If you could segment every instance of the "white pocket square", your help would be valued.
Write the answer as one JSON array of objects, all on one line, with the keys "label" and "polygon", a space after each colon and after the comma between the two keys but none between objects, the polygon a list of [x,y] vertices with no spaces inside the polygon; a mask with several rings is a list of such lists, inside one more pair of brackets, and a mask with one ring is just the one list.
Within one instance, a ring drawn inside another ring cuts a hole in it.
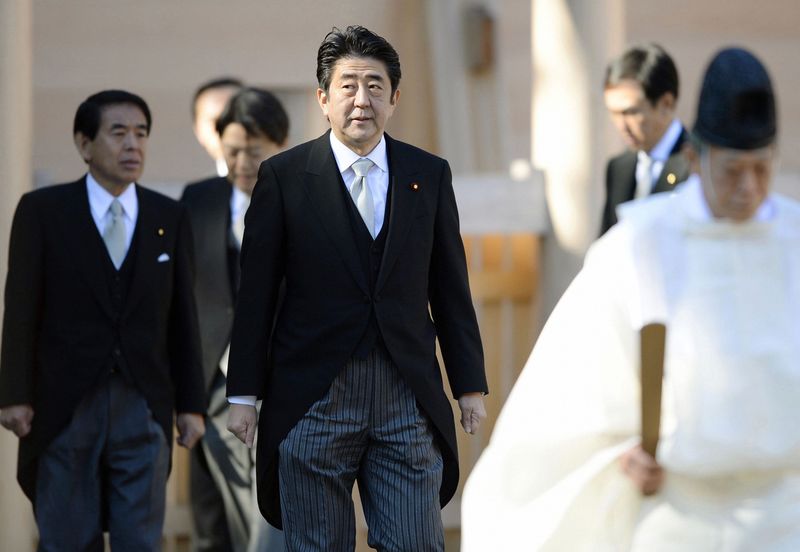
[{"label": "white pocket square", "polygon": [[170,258],[168,254],[167,253],[163,253],[158,256],[157,261],[159,263],[161,263],[169,261]]}]

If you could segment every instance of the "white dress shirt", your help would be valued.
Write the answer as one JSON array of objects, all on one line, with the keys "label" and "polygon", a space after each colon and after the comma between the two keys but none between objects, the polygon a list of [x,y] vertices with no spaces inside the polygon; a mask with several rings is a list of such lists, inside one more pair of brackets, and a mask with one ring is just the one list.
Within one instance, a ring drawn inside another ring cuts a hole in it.
[{"label": "white dress shirt", "polygon": [[237,231],[237,224],[240,225],[241,230],[239,231],[243,232],[245,215],[251,200],[250,196],[232,184],[232,192],[230,202],[231,228],[238,242],[239,247],[241,247],[241,235]]},{"label": "white dress shirt", "polygon": [[388,157],[387,157],[385,136],[384,135],[374,149],[365,156],[360,156],[337,139],[333,132],[330,132],[330,141],[333,154],[349,195],[349,191],[355,179],[355,173],[352,168],[352,164],[362,158],[369,158],[374,164],[367,173],[366,182],[373,198],[374,214],[374,236],[378,235],[383,226],[389,181]]},{"label": "white dress shirt", "polygon": [[[244,225],[244,217],[249,206],[251,197],[236,187],[232,185],[232,192],[230,201],[231,227],[232,232],[238,243],[239,248],[241,248],[241,241]],[[230,342],[226,347],[219,362],[219,368],[225,377],[227,376],[230,348]],[[255,404],[255,396],[236,396],[229,399],[231,403],[242,404]],[[241,230],[236,230],[238,225]]]},{"label": "white dress shirt", "polygon": [[116,197],[103,188],[89,172],[86,176],[86,184],[90,210],[94,221],[99,233],[102,237],[106,227],[109,223],[111,218],[110,206],[114,199],[118,199],[123,209],[123,216],[126,232],[126,240],[125,255],[129,251],[132,241],[138,215],[138,199],[134,183],[128,185],[123,193]]}]

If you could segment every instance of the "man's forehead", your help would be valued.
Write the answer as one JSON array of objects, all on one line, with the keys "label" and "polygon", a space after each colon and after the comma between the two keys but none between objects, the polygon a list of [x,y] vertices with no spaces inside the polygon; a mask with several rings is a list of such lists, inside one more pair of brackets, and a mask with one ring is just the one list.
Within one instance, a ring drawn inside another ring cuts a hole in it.
[{"label": "man's forehead", "polygon": [[605,88],[604,97],[607,107],[612,110],[622,110],[638,104],[645,100],[645,96],[643,88],[637,81],[630,79],[625,79],[614,85],[611,85]]},{"label": "man's forehead", "polygon": [[765,147],[751,150],[741,150],[729,148],[723,148],[715,146],[711,146],[711,150],[715,152],[716,156],[720,161],[733,163],[738,162],[749,162],[770,161],[774,155],[774,146],[770,145]]},{"label": "man's forehead", "polygon": [[226,126],[221,136],[221,141],[224,146],[231,147],[249,147],[258,146],[263,144],[272,142],[266,135],[260,132],[253,133],[240,123],[234,122]]},{"label": "man's forehead", "polygon": [[210,107],[221,103],[223,107],[231,97],[238,92],[239,88],[234,86],[222,86],[208,89],[204,91],[196,98],[195,105],[197,107]]},{"label": "man's forehead", "polygon": [[338,59],[334,66],[334,74],[340,77],[361,76],[366,76],[374,78],[388,79],[388,71],[385,64],[381,61],[372,57],[352,56],[348,56]]},{"label": "man's forehead", "polygon": [[147,124],[145,114],[139,106],[131,103],[115,103],[106,105],[101,108],[101,124],[127,124],[139,126]]}]

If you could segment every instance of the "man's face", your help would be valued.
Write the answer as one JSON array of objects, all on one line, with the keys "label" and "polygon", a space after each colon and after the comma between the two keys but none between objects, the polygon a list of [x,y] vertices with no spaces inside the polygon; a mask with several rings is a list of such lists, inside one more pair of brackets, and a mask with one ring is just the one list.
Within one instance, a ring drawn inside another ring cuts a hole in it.
[{"label": "man's face", "polygon": [[283,147],[263,135],[253,135],[248,133],[244,126],[238,123],[231,123],[226,126],[221,136],[222,151],[229,171],[227,177],[228,181],[246,194],[251,195],[257,180],[259,167],[262,162],[280,151]]},{"label": "man's face", "polygon": [[338,60],[334,66],[332,78],[328,91],[317,89],[318,102],[331,125],[332,131],[341,142],[360,155],[366,155],[379,143],[386,123],[393,113],[399,96],[399,89],[392,94],[390,80],[385,66],[381,61],[367,57],[346,57]]},{"label": "man's face", "polygon": [[197,99],[195,105],[195,116],[193,128],[197,141],[201,144],[211,158],[215,160],[223,158],[219,137],[215,125],[230,98],[239,90],[235,87],[229,86],[227,87],[212,88],[202,93]]},{"label": "man's face", "polygon": [[718,218],[726,218],[738,222],[743,222],[753,217],[769,192],[772,176],[774,157],[774,147],[771,146],[755,150],[746,151],[721,148],[711,146],[700,156],[700,170],[705,198],[714,216]]},{"label": "man's face", "polygon": [[80,153],[88,165],[90,171],[97,181],[112,193],[123,191],[127,185],[138,180],[143,172],[148,136],[146,117],[140,108],[133,104],[123,103],[108,105],[102,108],[100,126],[94,139],[90,139],[81,133],[76,133],[74,139]]},{"label": "man's face", "polygon": [[662,95],[653,106],[647,99],[643,89],[639,83],[633,80],[626,79],[613,86],[607,87],[604,93],[604,101],[613,123],[619,132],[626,145],[633,150],[650,151],[658,142],[666,131],[674,117],[675,101],[673,94],[668,92]]}]

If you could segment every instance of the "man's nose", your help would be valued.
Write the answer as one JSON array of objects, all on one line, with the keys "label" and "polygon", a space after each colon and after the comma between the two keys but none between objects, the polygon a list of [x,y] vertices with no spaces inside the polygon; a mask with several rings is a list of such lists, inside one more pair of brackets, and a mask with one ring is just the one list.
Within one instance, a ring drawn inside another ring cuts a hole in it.
[{"label": "man's nose", "polygon": [[740,175],[738,185],[739,191],[746,194],[751,195],[756,193],[758,185],[758,180],[754,170],[750,169],[742,171]]},{"label": "man's nose", "polygon": [[628,130],[627,127],[628,126],[625,117],[620,113],[612,113],[610,118],[613,125],[619,133],[624,133]]},{"label": "man's nose", "polygon": [[355,105],[359,107],[368,107],[370,104],[368,89],[366,86],[359,86],[356,92],[355,101]]},{"label": "man's nose", "polygon": [[251,156],[249,156],[247,152],[242,150],[238,152],[235,158],[235,165],[239,172],[242,172],[252,161]]},{"label": "man's nose", "polygon": [[140,139],[138,135],[134,132],[128,132],[125,136],[125,140],[124,144],[127,149],[139,149],[140,145]]}]

